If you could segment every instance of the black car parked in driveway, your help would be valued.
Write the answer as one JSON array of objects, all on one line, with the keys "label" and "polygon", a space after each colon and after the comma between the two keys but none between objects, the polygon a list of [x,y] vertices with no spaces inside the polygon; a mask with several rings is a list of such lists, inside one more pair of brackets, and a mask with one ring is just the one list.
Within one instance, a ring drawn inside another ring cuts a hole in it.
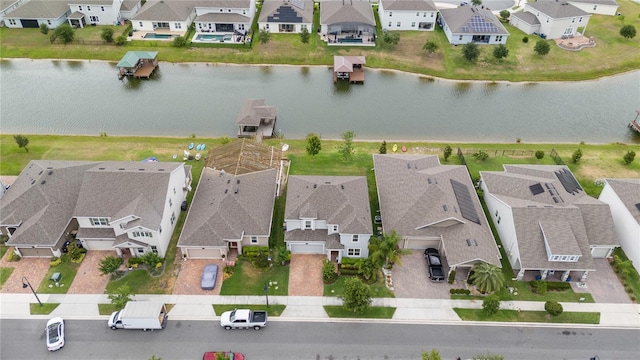
[{"label": "black car parked in driveway", "polygon": [[424,255],[427,261],[428,269],[429,273],[429,277],[431,281],[444,281],[444,271],[439,253],[437,249],[433,248],[429,248],[425,250]]}]

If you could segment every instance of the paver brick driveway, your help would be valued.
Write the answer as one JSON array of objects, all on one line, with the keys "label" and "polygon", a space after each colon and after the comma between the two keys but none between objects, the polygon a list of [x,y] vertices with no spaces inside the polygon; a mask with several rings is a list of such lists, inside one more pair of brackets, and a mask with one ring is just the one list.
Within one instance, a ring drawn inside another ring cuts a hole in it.
[{"label": "paver brick driveway", "polygon": [[7,262],[6,259],[9,253],[8,251],[0,262],[0,267],[13,267],[14,269],[0,291],[3,293],[30,293],[31,291],[28,287],[23,289],[22,284],[22,277],[25,276],[34,289],[37,289],[44,278],[49,268],[50,258],[24,258],[17,262]]},{"label": "paver brick driveway", "polygon": [[323,261],[327,256],[322,255],[292,254],[290,266],[288,292],[288,296],[323,296],[324,290],[324,286],[322,278],[322,271]]},{"label": "paver brick driveway", "polygon": [[[177,277],[173,291],[173,294],[180,295],[219,295],[223,280],[223,273],[224,263],[222,260],[206,259],[190,259],[185,261],[180,258],[176,262],[176,266],[180,266],[180,270]],[[215,287],[211,290],[201,290],[201,278],[203,269],[208,264],[218,264],[218,270]]]},{"label": "paver brick driveway", "polygon": [[[401,261],[402,265],[397,264],[392,268],[394,290],[397,298],[411,298],[434,299],[450,299],[450,290],[453,286],[448,284],[446,281],[440,282],[433,282],[429,280],[427,264],[422,250],[414,250],[412,254],[402,256]],[[449,267],[445,266],[445,273],[446,275]],[[446,265],[444,257],[441,261]]]},{"label": "paver brick driveway", "polygon": [[[104,293],[106,286],[109,281],[110,277],[109,275],[102,275],[99,270],[99,265],[101,260],[110,255],[115,256],[117,255],[115,251],[105,251],[89,250],[79,267],[75,277],[69,288],[68,293],[71,294],[100,294]],[[68,284],[63,278],[62,283]]]}]

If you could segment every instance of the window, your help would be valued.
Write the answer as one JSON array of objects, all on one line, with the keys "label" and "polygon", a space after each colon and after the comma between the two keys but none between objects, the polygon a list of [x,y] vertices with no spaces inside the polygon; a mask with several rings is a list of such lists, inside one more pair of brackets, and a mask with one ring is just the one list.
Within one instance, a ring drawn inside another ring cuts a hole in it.
[{"label": "window", "polygon": [[338,232],[338,225],[333,225],[333,232]]},{"label": "window", "polygon": [[175,224],[174,223],[176,218],[175,213],[172,213],[170,220],[171,225]]},{"label": "window", "polygon": [[497,221],[498,225],[499,223],[500,225],[501,217],[498,217]]},{"label": "window", "polygon": [[152,252],[157,254],[158,252],[157,246],[151,246],[151,250]]},{"label": "window", "polygon": [[551,18],[547,17],[546,22],[549,23],[550,19]]},{"label": "window", "polygon": [[88,4],[87,7],[87,11],[91,11],[91,8]]},{"label": "window", "polygon": [[[432,19],[434,17],[434,13],[432,11],[431,16]],[[425,14],[426,16],[426,13]]]},{"label": "window", "polygon": [[415,27],[415,22],[412,22],[411,25],[412,28]]},{"label": "window", "polygon": [[51,20],[47,20],[48,25],[51,25]]},{"label": "window", "polygon": [[400,27],[401,26],[401,22],[397,22],[397,27]]},{"label": "window", "polygon": [[305,229],[312,229],[312,221],[308,220],[305,220]]},{"label": "window", "polygon": [[501,42],[502,40],[502,35],[498,35],[497,37],[496,35],[496,40],[497,42]]},{"label": "window", "polygon": [[301,30],[308,29],[307,25],[306,24],[302,24],[301,26]]},{"label": "window", "polygon": [[551,260],[553,261],[557,261],[559,260],[559,256],[555,255],[554,257],[553,255]]},{"label": "window", "polygon": [[144,253],[144,249],[142,248],[138,248],[137,251],[138,253],[143,254]]},{"label": "window", "polygon": [[573,20],[570,22],[575,23],[575,17],[571,19]]},{"label": "window", "polygon": [[577,256],[569,256],[569,261],[575,262],[576,260],[577,262]]},{"label": "window", "polygon": [[170,207],[174,206],[172,204],[172,200],[170,197],[169,202]]},{"label": "window", "polygon": [[121,223],[120,225],[120,229],[125,229],[126,228],[126,224],[125,223]]},{"label": "window", "polygon": [[252,236],[251,235],[250,240],[252,244],[256,244],[258,243],[258,239],[257,236]]},{"label": "window", "polygon": [[595,11],[597,9],[597,5],[594,5],[593,10]]},{"label": "window", "polygon": [[[174,186],[173,189],[173,193],[176,194],[176,190]],[[201,23],[199,23],[200,28],[201,27]]]},{"label": "window", "polygon": [[141,22],[139,22],[139,26],[142,27],[143,27],[143,23]]},{"label": "window", "polygon": [[245,28],[245,24],[239,24],[238,28],[240,29],[238,30],[244,30]]},{"label": "window", "polygon": [[392,17],[392,12],[389,12],[389,17]]},{"label": "window", "polygon": [[181,29],[181,23],[174,23],[175,30],[176,29]]},{"label": "window", "polygon": [[228,12],[231,12],[231,9],[228,9]]},{"label": "window", "polygon": [[359,235],[358,234],[354,234],[353,236],[352,234],[352,242],[358,242],[359,238]]},{"label": "window", "polygon": [[579,20],[579,22],[582,22],[583,18],[584,17],[580,17]]},{"label": "window", "polygon": [[106,218],[91,218],[89,219],[92,225],[97,226],[108,226],[108,219]]},{"label": "window", "polygon": [[497,211],[496,209],[495,216],[497,217],[499,213],[498,209]]},{"label": "window", "polygon": [[246,9],[243,9],[242,12],[243,15],[246,15]]},{"label": "window", "polygon": [[78,7],[79,12],[80,11],[82,11],[82,7],[80,4]]},{"label": "window", "polygon": [[420,16],[418,15],[421,13],[417,12],[416,16]]},{"label": "window", "polygon": [[16,25],[16,23],[15,19],[9,19],[9,24],[14,25]]},{"label": "window", "polygon": [[94,23],[98,23],[99,22],[99,18],[96,16],[90,16],[89,19],[90,17],[90,22]]},{"label": "window", "polygon": [[460,42],[463,38],[463,35],[460,35],[459,38]]},{"label": "window", "polygon": [[162,228],[160,225],[159,230],[159,234],[162,234]]},{"label": "window", "polygon": [[101,6],[101,11],[105,12],[103,11],[105,11],[104,6]]},{"label": "window", "polygon": [[391,27],[392,26],[392,22],[389,22],[388,27]]},{"label": "window", "polygon": [[348,249],[348,256],[360,256],[360,249]]},{"label": "window", "polygon": [[269,28],[269,24],[266,24],[265,27],[268,31]]},{"label": "window", "polygon": [[561,259],[561,261],[567,261],[568,257],[569,256],[562,256]]}]

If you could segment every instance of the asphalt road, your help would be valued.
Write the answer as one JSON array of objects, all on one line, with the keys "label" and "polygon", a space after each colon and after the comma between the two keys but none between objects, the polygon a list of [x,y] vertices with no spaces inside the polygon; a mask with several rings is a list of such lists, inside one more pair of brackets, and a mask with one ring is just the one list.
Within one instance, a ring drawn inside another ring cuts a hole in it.
[{"label": "asphalt road", "polygon": [[574,359],[587,360],[596,355],[601,359],[635,359],[640,352],[640,331],[621,329],[595,329],[504,326],[434,325],[355,323],[344,322],[322,323],[271,321],[266,329],[259,330],[238,330],[226,331],[211,321],[169,321],[166,329],[152,332],[133,330],[112,330],[106,327],[106,321],[72,320],[66,322],[66,346],[57,352],[47,353],[44,332],[45,320],[4,320],[0,323],[0,359],[132,359],[145,360],[154,355],[164,360],[179,359],[201,359],[204,351],[221,350],[243,352],[249,360],[319,360],[420,359],[422,350],[438,349],[443,359],[470,358],[476,355],[490,353],[502,355],[506,359]]}]

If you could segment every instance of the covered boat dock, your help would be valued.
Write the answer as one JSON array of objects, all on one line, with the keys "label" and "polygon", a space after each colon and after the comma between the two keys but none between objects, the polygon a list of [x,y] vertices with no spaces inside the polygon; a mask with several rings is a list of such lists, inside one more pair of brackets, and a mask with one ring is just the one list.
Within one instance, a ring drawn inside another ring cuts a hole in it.
[{"label": "covered boat dock", "polygon": [[125,55],[116,65],[119,69],[118,78],[121,79],[126,76],[132,76],[136,78],[149,78],[153,72],[158,66],[157,56],[159,52],[149,51],[128,51]]}]

